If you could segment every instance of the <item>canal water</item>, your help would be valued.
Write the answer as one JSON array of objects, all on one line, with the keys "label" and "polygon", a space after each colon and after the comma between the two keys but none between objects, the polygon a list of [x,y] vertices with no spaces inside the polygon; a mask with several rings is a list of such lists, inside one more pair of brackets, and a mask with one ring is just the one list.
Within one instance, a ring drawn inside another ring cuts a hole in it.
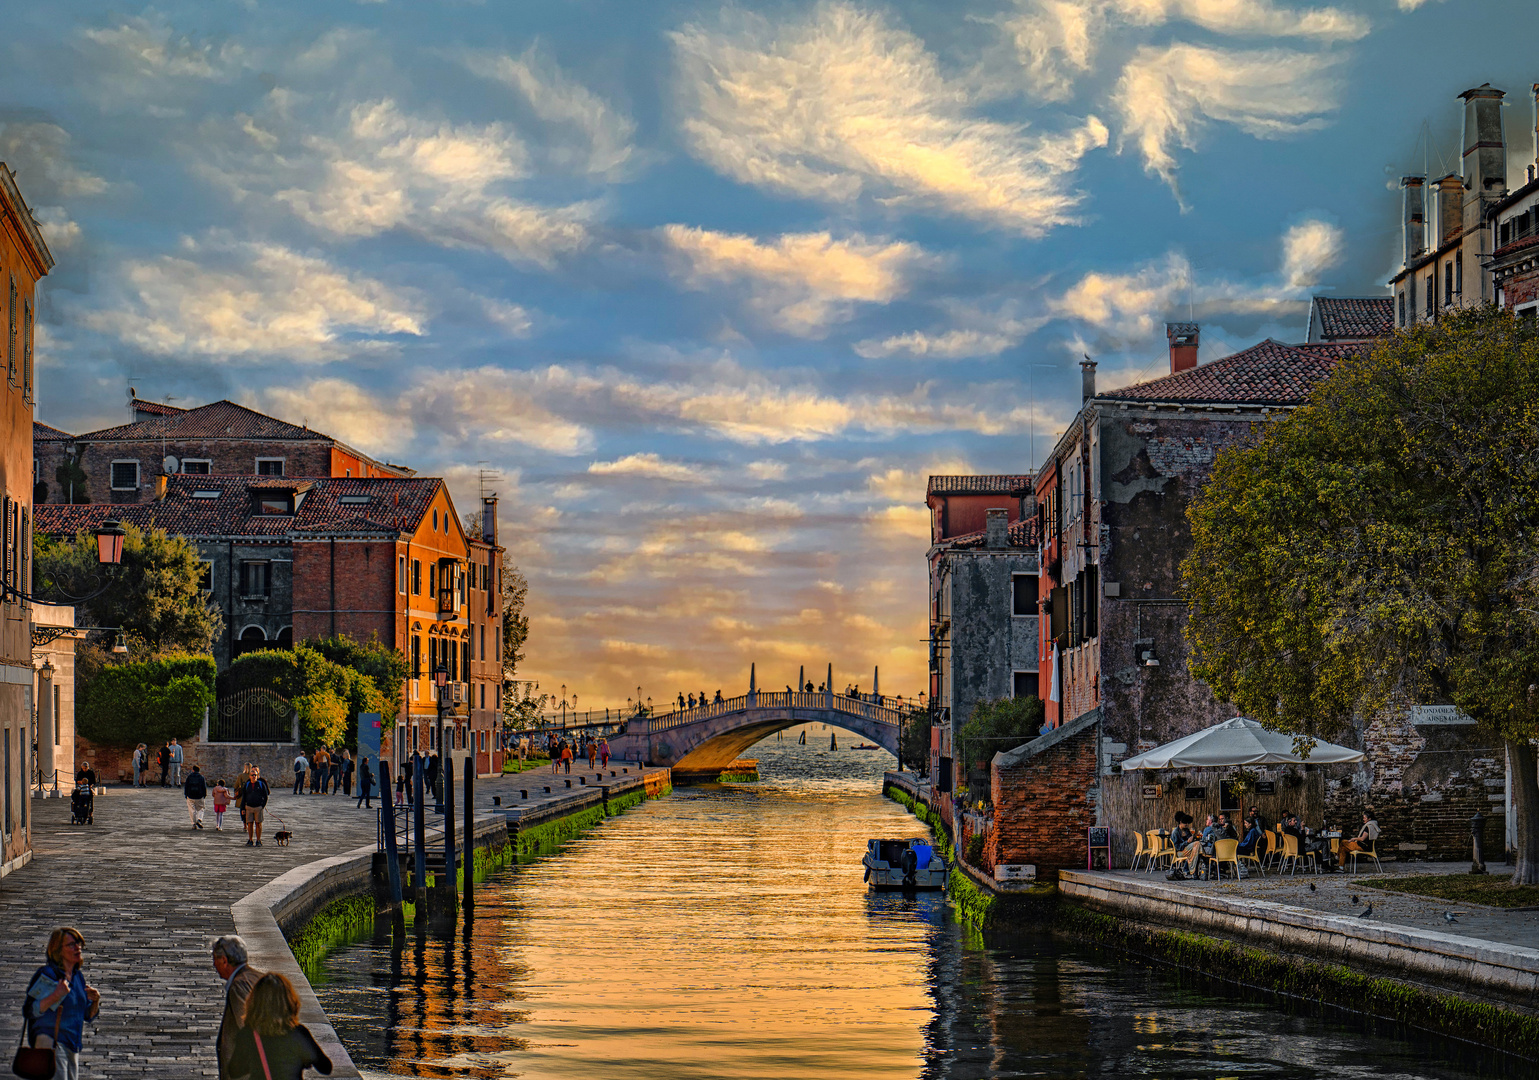
[{"label": "canal water", "polygon": [[917,835],[923,827],[880,793],[882,772],[894,761],[884,750],[854,750],[859,737],[839,730],[840,750],[829,751],[829,729],[813,724],[758,745],[760,783],[685,788],[612,819],[555,855],[505,871],[477,891],[475,915],[451,935],[388,931],[332,954],[315,990],[356,1062],[370,1077],[669,1078],[925,1077],[1438,1078],[1514,1075],[1510,1062],[1484,1061],[1453,1046],[1413,1040],[1350,1016],[1314,1017],[1279,1011],[1229,988],[1130,963],[1117,955],[1031,934],[985,943],[952,922],[942,897],[867,894],[859,861],[868,837]]}]

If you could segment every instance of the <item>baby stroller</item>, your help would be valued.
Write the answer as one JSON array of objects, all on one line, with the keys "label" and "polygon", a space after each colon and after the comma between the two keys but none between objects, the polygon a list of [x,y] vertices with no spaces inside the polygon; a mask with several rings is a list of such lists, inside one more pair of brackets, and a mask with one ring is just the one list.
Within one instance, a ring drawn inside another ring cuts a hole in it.
[{"label": "baby stroller", "polygon": [[88,784],[82,782],[76,786],[71,796],[71,824],[93,824],[94,804],[94,791]]}]

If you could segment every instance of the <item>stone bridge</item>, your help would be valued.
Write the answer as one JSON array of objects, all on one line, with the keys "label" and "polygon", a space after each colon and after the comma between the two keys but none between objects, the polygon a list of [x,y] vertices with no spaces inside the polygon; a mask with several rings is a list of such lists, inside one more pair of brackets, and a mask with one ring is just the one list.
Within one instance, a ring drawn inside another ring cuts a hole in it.
[{"label": "stone bridge", "polygon": [[823,692],[751,691],[745,695],[696,707],[628,720],[625,734],[608,737],[613,758],[670,766],[679,779],[714,779],[746,749],[768,736],[801,723],[819,722],[850,730],[896,755],[902,711],[844,695]]}]

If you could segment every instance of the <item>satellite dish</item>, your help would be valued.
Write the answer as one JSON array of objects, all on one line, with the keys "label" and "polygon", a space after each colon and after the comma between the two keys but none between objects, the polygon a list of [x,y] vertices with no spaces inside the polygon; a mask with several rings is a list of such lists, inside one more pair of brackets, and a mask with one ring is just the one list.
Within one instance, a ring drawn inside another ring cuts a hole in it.
[{"label": "satellite dish", "polygon": [[165,474],[176,474],[179,470],[179,464],[178,460],[175,456],[167,455],[163,461],[163,466]]}]

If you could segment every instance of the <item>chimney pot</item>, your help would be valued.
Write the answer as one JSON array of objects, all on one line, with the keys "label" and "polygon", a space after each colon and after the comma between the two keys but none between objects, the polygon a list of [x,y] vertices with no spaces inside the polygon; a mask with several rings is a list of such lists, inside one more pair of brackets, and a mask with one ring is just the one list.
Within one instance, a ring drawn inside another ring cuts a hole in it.
[{"label": "chimney pot", "polygon": [[1003,508],[988,508],[986,512],[985,546],[989,549],[1003,549],[1008,547],[1008,510]]},{"label": "chimney pot", "polygon": [[1088,402],[1096,396],[1096,390],[1095,375],[1097,363],[1087,357],[1080,363],[1082,371],[1082,400]]},{"label": "chimney pot", "polygon": [[1167,337],[1169,342],[1170,358],[1170,369],[1172,374],[1197,367],[1200,332],[1199,324],[1195,322],[1176,322],[1166,324]]}]

